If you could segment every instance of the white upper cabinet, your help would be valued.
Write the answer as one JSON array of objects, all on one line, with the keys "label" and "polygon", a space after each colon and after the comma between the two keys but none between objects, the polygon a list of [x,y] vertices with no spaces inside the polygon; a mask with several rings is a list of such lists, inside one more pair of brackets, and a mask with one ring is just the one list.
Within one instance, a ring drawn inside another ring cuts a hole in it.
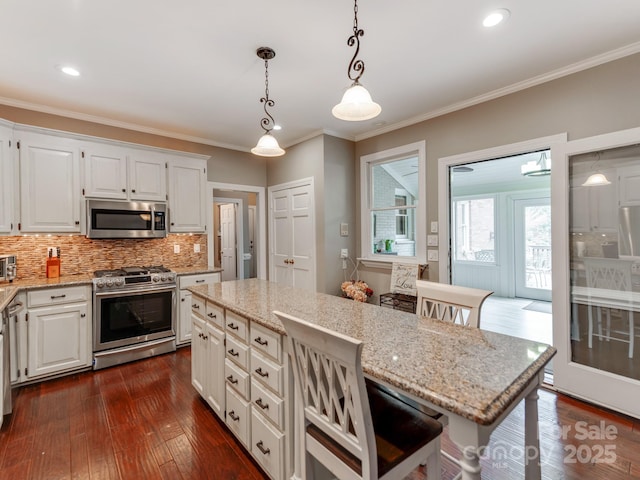
[{"label": "white upper cabinet", "polygon": [[14,186],[13,167],[13,158],[11,146],[12,144],[12,129],[0,124],[0,233],[11,233],[13,225]]},{"label": "white upper cabinet", "polygon": [[204,232],[206,223],[206,160],[202,159],[174,156],[169,159],[169,233],[191,233]]},{"label": "white upper cabinet", "polygon": [[81,231],[80,216],[80,197],[79,161],[80,151],[79,144],[76,140],[53,135],[47,135],[39,133],[16,131],[14,137],[19,144],[20,182],[21,189],[20,196],[20,232],[78,233]]},{"label": "white upper cabinet", "polygon": [[572,211],[571,227],[573,232],[589,232],[612,233],[617,232],[618,222],[618,205],[616,191],[618,187],[617,182],[617,174],[615,169],[601,171],[611,183],[607,185],[595,186],[587,186],[581,185],[587,180],[588,174],[576,176],[571,182],[571,194],[575,205]]},{"label": "white upper cabinet", "polygon": [[627,167],[621,167],[618,169],[619,181],[619,202],[621,207],[626,206],[640,205],[640,166],[629,166]]},{"label": "white upper cabinet", "polygon": [[84,191],[86,197],[132,200],[166,201],[166,171],[167,161],[165,156],[159,153],[144,150],[96,143],[87,146],[83,149],[84,165]]}]

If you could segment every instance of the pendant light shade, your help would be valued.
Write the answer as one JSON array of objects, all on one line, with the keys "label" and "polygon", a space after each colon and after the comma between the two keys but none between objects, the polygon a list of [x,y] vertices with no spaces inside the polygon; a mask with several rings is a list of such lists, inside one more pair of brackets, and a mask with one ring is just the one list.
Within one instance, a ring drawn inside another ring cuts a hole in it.
[{"label": "pendant light shade", "polygon": [[601,173],[596,173],[589,176],[586,181],[581,186],[599,186],[608,185],[612,183],[607,179],[605,175]]},{"label": "pendant light shade", "polygon": [[332,108],[332,114],[339,119],[349,121],[358,121],[367,120],[376,117],[381,111],[380,105],[372,101],[370,94],[363,86],[358,83],[354,83],[344,94],[341,102]]},{"label": "pendant light shade", "polygon": [[275,51],[268,47],[260,47],[256,52],[257,56],[265,61],[265,96],[260,99],[260,102],[264,104],[264,111],[266,116],[261,119],[260,124],[265,133],[260,138],[257,144],[251,151],[255,155],[266,157],[276,157],[284,154],[285,150],[280,147],[275,137],[271,136],[271,131],[275,127],[275,122],[272,116],[266,108],[275,106],[275,101],[269,98],[269,93],[268,60],[275,58]]},{"label": "pendant light shade", "polygon": [[347,44],[351,47],[355,45],[356,49],[353,57],[348,67],[348,78],[354,82],[344,94],[340,103],[333,107],[332,113],[336,118],[347,121],[361,121],[373,118],[380,114],[381,110],[380,105],[372,101],[371,95],[359,82],[365,68],[363,60],[356,59],[360,49],[360,37],[364,35],[364,31],[358,28],[358,20],[357,15],[358,11],[357,0],[354,0],[354,19],[353,34],[348,39]]},{"label": "pendant light shade", "polygon": [[283,155],[286,151],[279,146],[276,138],[269,133],[266,133],[262,136],[261,136],[256,146],[250,150],[252,153],[259,156],[270,157],[275,157]]}]

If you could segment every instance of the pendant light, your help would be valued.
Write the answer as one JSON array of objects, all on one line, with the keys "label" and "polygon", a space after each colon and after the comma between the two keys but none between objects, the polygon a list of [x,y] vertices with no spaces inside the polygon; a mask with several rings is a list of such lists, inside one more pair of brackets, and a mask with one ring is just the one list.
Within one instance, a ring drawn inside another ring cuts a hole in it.
[{"label": "pendant light", "polygon": [[[587,187],[610,185],[611,183],[601,171],[596,171],[596,173],[591,174],[587,179],[581,186],[589,186]],[[595,168],[600,162],[601,155],[598,151],[596,162],[593,165]]]},{"label": "pendant light", "polygon": [[268,47],[259,47],[256,52],[257,56],[265,61],[265,96],[260,99],[260,102],[264,104],[264,110],[266,117],[262,118],[260,123],[261,127],[265,132],[261,137],[255,147],[251,149],[252,153],[259,156],[270,157],[276,157],[284,154],[285,150],[280,147],[275,137],[271,136],[271,131],[275,127],[275,122],[271,114],[268,112],[267,107],[274,107],[275,101],[269,98],[268,67],[268,60],[275,58],[275,51]]},{"label": "pendant light", "polygon": [[348,78],[354,82],[344,94],[340,103],[333,107],[332,114],[339,119],[349,121],[361,121],[373,118],[380,114],[381,110],[380,105],[372,101],[371,96],[367,90],[358,82],[364,72],[365,66],[362,60],[356,60],[360,47],[360,37],[364,35],[364,31],[358,28],[358,22],[357,15],[358,11],[357,0],[354,0],[354,19],[353,34],[348,39],[347,44],[351,47],[355,45],[356,49],[348,68]]},{"label": "pendant light", "polygon": [[538,161],[530,161],[525,164],[521,166],[521,174],[525,176],[543,176],[550,175],[551,172],[550,163],[551,160],[547,157],[546,151],[543,151]]}]

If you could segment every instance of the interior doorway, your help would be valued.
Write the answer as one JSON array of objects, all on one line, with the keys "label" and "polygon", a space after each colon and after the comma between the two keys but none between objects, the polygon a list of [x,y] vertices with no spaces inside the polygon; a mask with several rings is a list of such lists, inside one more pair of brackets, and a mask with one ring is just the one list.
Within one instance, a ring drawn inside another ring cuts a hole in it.
[{"label": "interior doorway", "polygon": [[[260,278],[267,279],[266,230],[266,196],[264,187],[214,182],[208,182],[208,210],[207,214],[208,250],[209,264],[224,269],[222,248],[223,226],[220,221],[219,205],[233,205],[236,214],[227,219],[226,230],[227,247],[231,248],[231,239],[235,237],[235,248],[231,249],[235,254],[235,276],[231,267],[226,268],[221,275],[222,280],[231,279]],[[229,255],[226,261],[233,265],[233,261]],[[228,213],[230,207],[225,207]]]},{"label": "interior doorway", "polygon": [[243,256],[244,234],[243,203],[242,199],[214,197],[214,243],[215,265],[222,268],[221,277],[222,281],[241,279],[245,278]]}]

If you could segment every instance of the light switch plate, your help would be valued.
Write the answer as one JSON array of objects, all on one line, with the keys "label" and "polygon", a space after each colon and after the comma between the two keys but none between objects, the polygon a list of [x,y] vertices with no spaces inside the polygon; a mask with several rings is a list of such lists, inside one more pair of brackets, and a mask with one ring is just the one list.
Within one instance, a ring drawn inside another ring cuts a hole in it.
[{"label": "light switch plate", "polygon": [[438,231],[438,222],[436,221],[432,221],[431,224],[430,229],[431,233],[437,233]]},{"label": "light switch plate", "polygon": [[348,236],[348,223],[341,223],[340,226],[340,235],[343,236]]},{"label": "light switch plate", "polygon": [[436,235],[428,235],[427,238],[427,245],[430,246],[438,246],[438,236]]},{"label": "light switch plate", "polygon": [[438,261],[439,259],[439,257],[438,250],[432,249],[427,251],[427,257],[428,261]]},{"label": "light switch plate", "polygon": [[194,251],[194,253],[199,253],[200,251],[200,244],[196,243],[193,245]]}]

